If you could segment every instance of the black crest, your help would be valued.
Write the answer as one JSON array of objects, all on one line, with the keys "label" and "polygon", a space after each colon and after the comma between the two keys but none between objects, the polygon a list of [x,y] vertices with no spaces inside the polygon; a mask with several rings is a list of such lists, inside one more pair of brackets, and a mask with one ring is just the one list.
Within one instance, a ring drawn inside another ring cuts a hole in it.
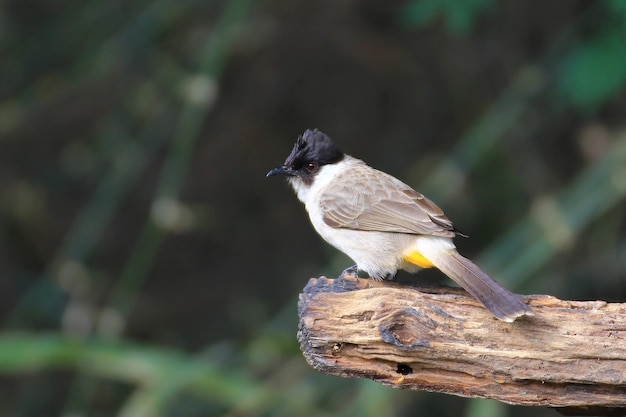
[{"label": "black crest", "polygon": [[338,162],[343,159],[344,153],[336,147],[330,137],[316,129],[305,131],[303,135],[299,136],[291,153],[286,160],[284,165],[294,170],[299,170],[310,163],[316,163],[321,166]]}]

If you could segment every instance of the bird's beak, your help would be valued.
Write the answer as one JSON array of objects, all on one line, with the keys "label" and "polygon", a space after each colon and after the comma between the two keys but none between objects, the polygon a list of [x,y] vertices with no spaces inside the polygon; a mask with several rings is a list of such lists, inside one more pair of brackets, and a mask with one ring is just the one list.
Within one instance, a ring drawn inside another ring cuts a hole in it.
[{"label": "bird's beak", "polygon": [[279,175],[293,176],[294,174],[287,167],[283,166],[279,166],[271,170],[267,173],[266,177],[269,177]]}]

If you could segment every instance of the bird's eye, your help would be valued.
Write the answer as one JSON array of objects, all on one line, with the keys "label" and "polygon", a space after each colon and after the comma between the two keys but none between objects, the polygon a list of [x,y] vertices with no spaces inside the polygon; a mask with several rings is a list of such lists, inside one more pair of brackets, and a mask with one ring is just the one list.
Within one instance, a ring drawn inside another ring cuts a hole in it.
[{"label": "bird's eye", "polygon": [[314,173],[318,171],[319,167],[318,163],[314,162],[311,162],[306,165],[306,170],[310,173]]}]

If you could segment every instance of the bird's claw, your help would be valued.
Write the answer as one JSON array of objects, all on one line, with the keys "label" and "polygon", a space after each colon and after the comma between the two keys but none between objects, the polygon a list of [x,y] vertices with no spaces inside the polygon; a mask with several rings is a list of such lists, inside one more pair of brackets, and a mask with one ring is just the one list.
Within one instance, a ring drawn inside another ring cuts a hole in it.
[{"label": "bird's claw", "polygon": [[344,270],[339,277],[340,278],[345,278],[348,276],[358,277],[358,268],[356,264],[344,269]]}]

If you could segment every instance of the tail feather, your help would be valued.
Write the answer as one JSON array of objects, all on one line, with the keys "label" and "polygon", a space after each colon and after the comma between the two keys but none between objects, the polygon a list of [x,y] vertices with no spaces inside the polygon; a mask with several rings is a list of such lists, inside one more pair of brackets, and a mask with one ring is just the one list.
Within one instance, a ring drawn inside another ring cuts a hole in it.
[{"label": "tail feather", "polygon": [[525,315],[529,316],[534,314],[519,295],[512,293],[485,273],[481,269],[468,259],[459,254],[455,249],[446,250],[432,251],[432,253],[424,254],[435,266],[474,296],[497,318],[503,321],[512,322],[517,318]]}]

